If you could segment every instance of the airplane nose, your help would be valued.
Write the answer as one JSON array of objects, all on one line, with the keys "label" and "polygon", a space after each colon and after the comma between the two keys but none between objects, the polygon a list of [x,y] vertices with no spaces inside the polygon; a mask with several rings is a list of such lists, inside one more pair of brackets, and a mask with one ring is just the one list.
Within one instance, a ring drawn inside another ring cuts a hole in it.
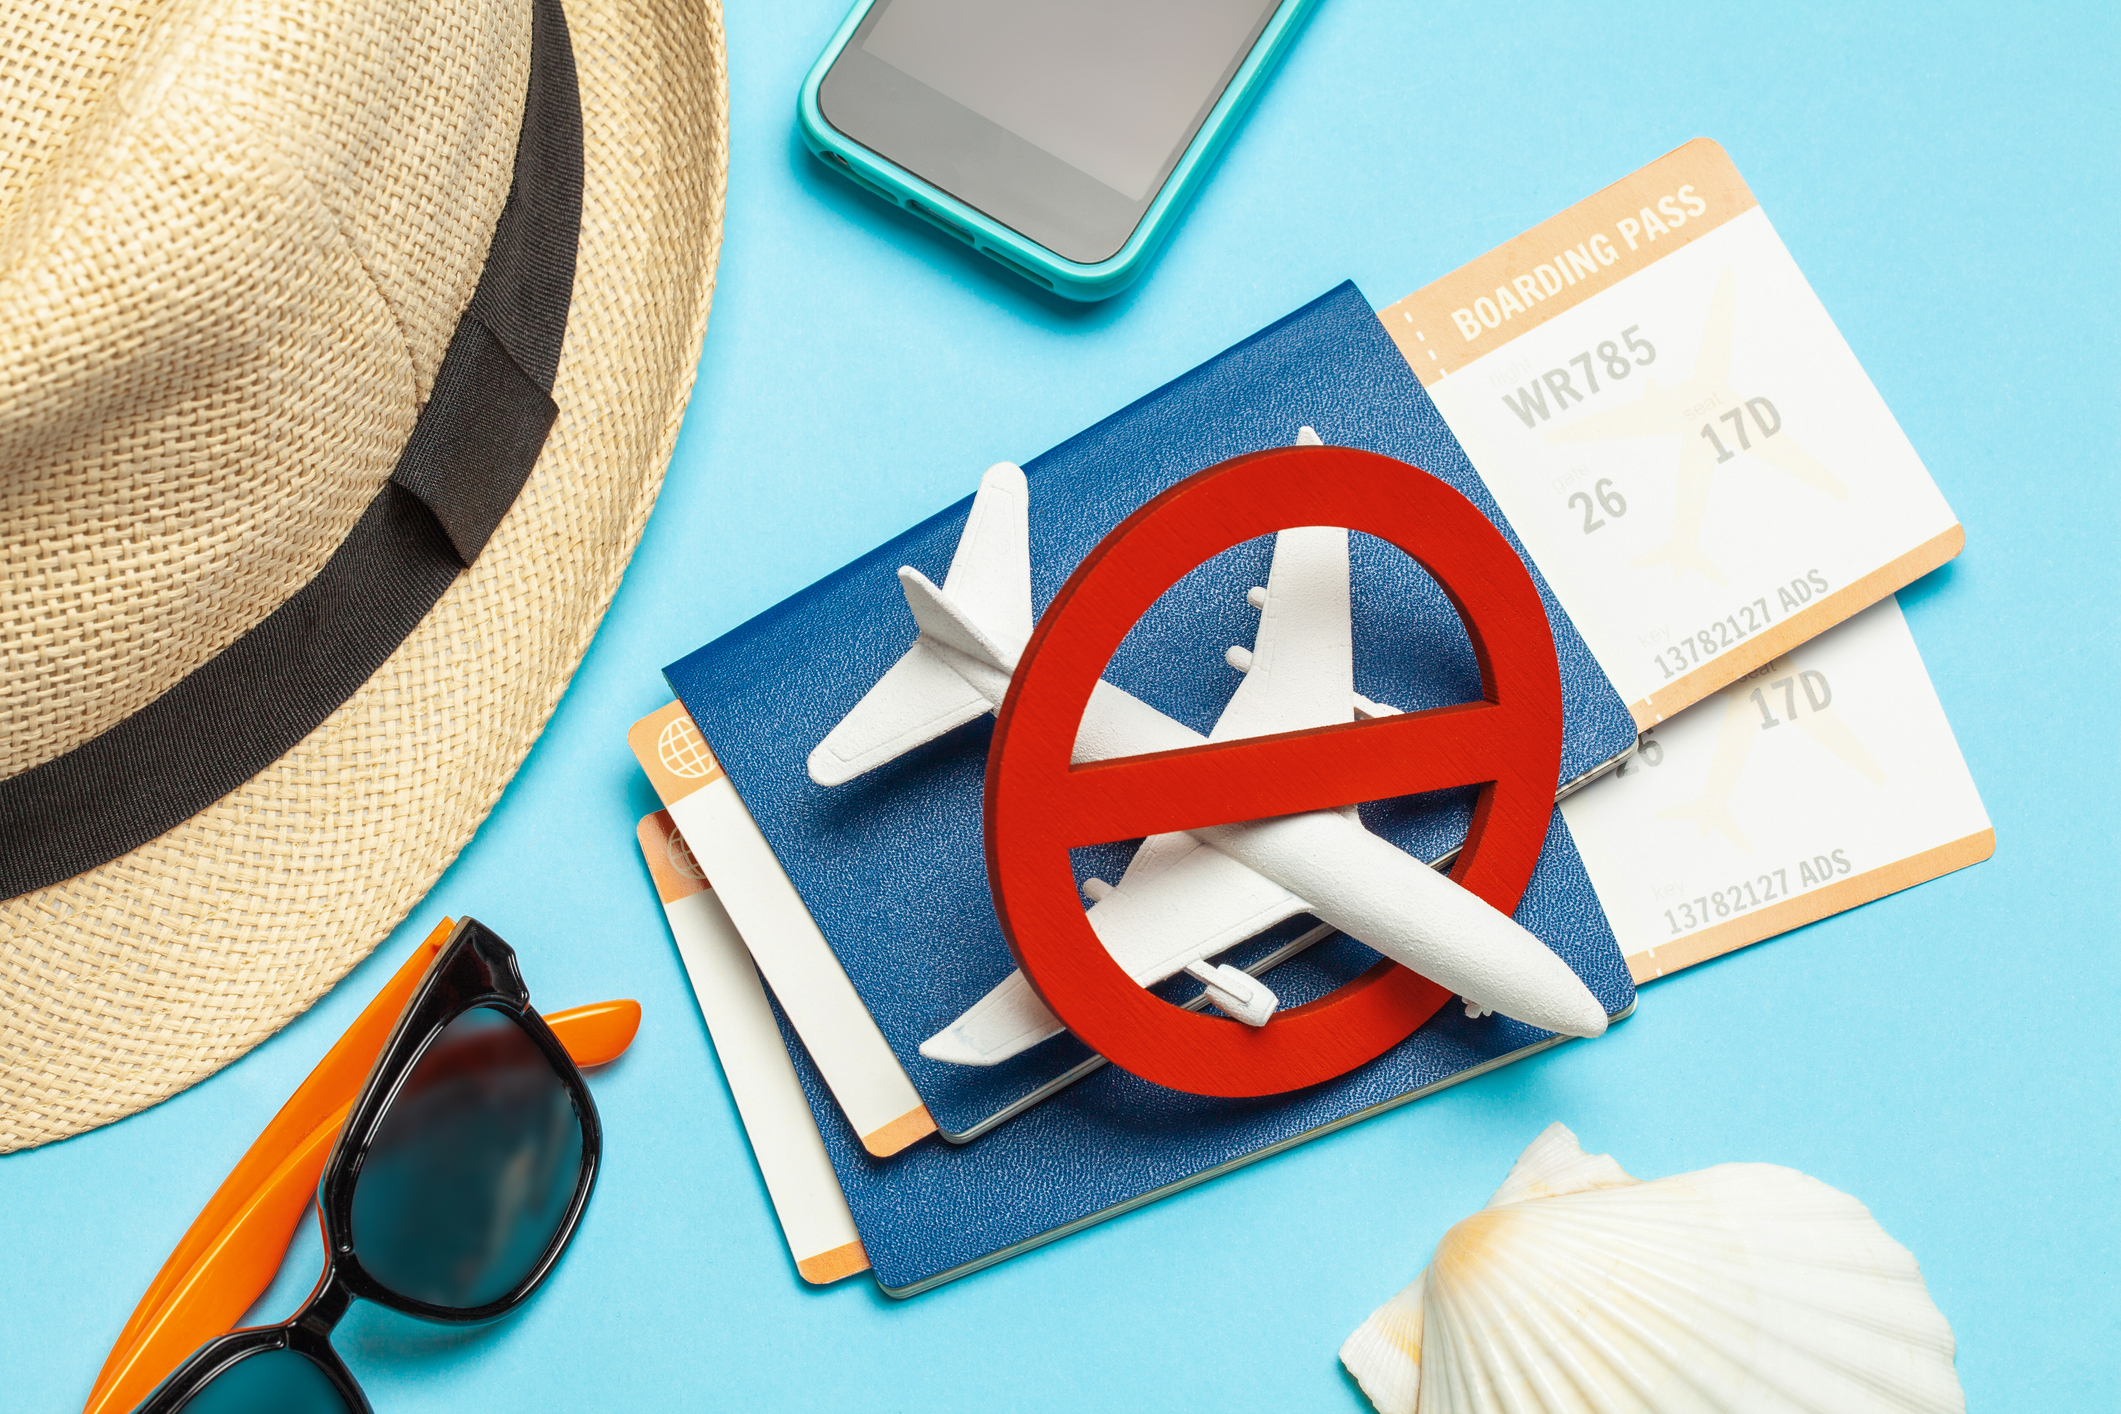
[{"label": "airplane nose", "polygon": [[1480,1005],[1557,1034],[1591,1039],[1603,1035],[1609,1023],[1603,1007],[1585,984],[1560,957],[1541,946],[1537,986],[1524,985],[1531,979],[1522,977],[1509,990],[1514,993],[1508,1005],[1485,1000]]},{"label": "airplane nose", "polygon": [[1537,988],[1516,986],[1505,989],[1514,994],[1502,1001],[1489,994],[1477,999],[1466,993],[1469,1009],[1476,1006],[1483,1012],[1496,1012],[1527,1024],[1562,1035],[1591,1039],[1603,1035],[1609,1023],[1602,1006],[1571,970],[1562,978],[1566,964],[1549,952],[1555,967],[1539,969],[1548,974]]},{"label": "airplane nose", "polygon": [[1549,1028],[1564,1034],[1586,1038],[1595,1038],[1603,1035],[1609,1023],[1603,1007],[1583,988],[1572,1001],[1575,1005],[1571,1006],[1566,1025]]}]

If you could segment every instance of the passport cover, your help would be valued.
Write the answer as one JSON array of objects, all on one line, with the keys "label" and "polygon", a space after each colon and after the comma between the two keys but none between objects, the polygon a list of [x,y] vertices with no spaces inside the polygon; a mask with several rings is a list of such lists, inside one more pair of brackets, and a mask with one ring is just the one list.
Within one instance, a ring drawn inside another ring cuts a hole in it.
[{"label": "passport cover", "polygon": [[[1337,1081],[1284,1096],[1243,1101],[1199,1097],[1164,1089],[1109,1064],[963,1146],[932,1136],[885,1160],[867,1154],[776,1004],[776,1015],[879,1285],[889,1296],[908,1297],[1546,1047],[1560,1038],[1513,1021],[1470,1020],[1453,1000],[1406,1042]],[[1635,993],[1598,901],[1557,809],[1535,874],[1516,917],[1570,962],[1616,1019],[1632,1009]],[[1313,1000],[1372,965],[1377,955],[1339,934],[1270,973],[1272,987],[1287,1006]]]},{"label": "passport cover", "polygon": [[[806,754],[912,643],[917,631],[895,578],[904,563],[942,581],[970,506],[970,496],[665,670],[946,1137],[973,1136],[1093,1059],[1075,1038],[1063,1035],[995,1068],[932,1063],[917,1048],[1014,969],[988,895],[982,840],[982,787],[992,717],[984,717],[856,781],[827,791],[808,780]],[[1358,1072],[1295,1097],[1256,1101],[1207,1100],[1162,1090],[1108,1068],[962,1148],[926,1143],[884,1162],[869,1160],[812,1074],[805,1081],[882,1285],[901,1292],[1521,1052],[1551,1038],[1499,1015],[1471,1022],[1452,1004],[1407,1041]],[[1561,787],[1620,757],[1635,741],[1633,721],[1367,302],[1349,282],[1029,463],[1033,606],[1040,612],[1087,551],[1127,514],[1178,480],[1236,454],[1288,445],[1307,424],[1328,443],[1369,449],[1420,466],[1465,494],[1526,559],[1552,627],[1565,700]],[[1207,732],[1239,681],[1222,650],[1249,642],[1257,621],[1244,593],[1265,580],[1272,542],[1261,539],[1204,564],[1165,594],[1120,647],[1106,676],[1196,730]],[[1395,549],[1358,534],[1350,545],[1356,691],[1407,711],[1477,699],[1478,669],[1457,613],[1428,574]],[[1558,812],[1517,920],[1568,960],[1612,1016],[1634,1004],[1626,968]],[[1367,825],[1426,860],[1444,856],[1464,838],[1473,789],[1362,806]],[[1365,969],[1376,955],[1337,936],[1269,975],[1286,1004],[1312,999]],[[1077,850],[1077,875],[1118,879],[1131,844]],[[1226,956],[1241,965],[1304,931],[1309,920],[1296,920]],[[1164,985],[1175,998],[1194,988],[1182,976]],[[1101,1155],[1093,1176],[1079,1157]]]}]

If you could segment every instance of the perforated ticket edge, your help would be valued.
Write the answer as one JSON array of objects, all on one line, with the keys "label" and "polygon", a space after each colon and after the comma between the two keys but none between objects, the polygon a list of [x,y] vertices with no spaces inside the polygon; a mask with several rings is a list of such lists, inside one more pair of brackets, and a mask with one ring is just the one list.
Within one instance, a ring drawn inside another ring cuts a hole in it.
[{"label": "perforated ticket edge", "polygon": [[[1697,138],[1380,311],[1378,316],[1424,387],[1431,387],[1452,371],[1492,353],[1759,205],[1723,148],[1707,138]],[[1678,220],[1653,239],[1644,237],[1640,222],[1661,212]],[[1468,334],[1462,320],[1472,314],[1475,332]],[[1633,236],[1622,231],[1622,222],[1636,226]],[[1494,309],[1508,295],[1504,309]]]}]

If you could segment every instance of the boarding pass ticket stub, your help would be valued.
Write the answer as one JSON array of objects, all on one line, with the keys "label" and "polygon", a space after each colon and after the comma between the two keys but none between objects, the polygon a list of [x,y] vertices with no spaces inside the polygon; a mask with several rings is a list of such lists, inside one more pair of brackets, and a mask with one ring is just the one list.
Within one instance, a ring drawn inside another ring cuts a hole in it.
[{"label": "boarding pass ticket stub", "polygon": [[1752,670],[1714,696],[1645,733],[1638,753],[1620,772],[1566,799],[1561,808],[1636,981],[1642,983],[1990,857],[1995,835],[1896,600],[1890,599]]},{"label": "boarding pass ticket stub", "polygon": [[715,891],[845,1115],[869,1153],[885,1158],[934,1131],[935,1123],[749,813],[681,703],[672,702],[629,728],[628,743],[680,832],[715,883]]},{"label": "boarding pass ticket stub", "polygon": [[798,1273],[808,1282],[821,1285],[869,1268],[867,1258],[749,951],[668,811],[657,811],[639,821],[637,837],[676,945]]},{"label": "boarding pass ticket stub", "polygon": [[1382,319],[1634,715],[1646,729],[1869,606],[1958,553],[1964,535],[1929,474],[1722,148],[1704,138],[1681,148],[1380,313]]}]

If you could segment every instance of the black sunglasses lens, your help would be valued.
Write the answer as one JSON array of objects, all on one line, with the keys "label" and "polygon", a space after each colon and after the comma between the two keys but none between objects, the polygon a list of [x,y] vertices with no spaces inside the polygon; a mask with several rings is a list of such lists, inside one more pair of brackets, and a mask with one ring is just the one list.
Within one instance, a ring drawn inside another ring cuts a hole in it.
[{"label": "black sunglasses lens", "polygon": [[452,1309],[478,1308],[507,1295],[532,1273],[566,1219],[583,1166],[584,1133],[567,1088],[541,1049],[511,1017],[489,1008],[473,1008],[451,1022],[420,1057],[385,1113],[358,1175],[352,1199],[352,1240],[361,1265],[378,1281],[405,1297]]},{"label": "black sunglasses lens", "polygon": [[182,1414],[346,1414],[351,1407],[324,1371],[308,1357],[283,1347],[248,1356],[225,1368],[181,1406]]}]

